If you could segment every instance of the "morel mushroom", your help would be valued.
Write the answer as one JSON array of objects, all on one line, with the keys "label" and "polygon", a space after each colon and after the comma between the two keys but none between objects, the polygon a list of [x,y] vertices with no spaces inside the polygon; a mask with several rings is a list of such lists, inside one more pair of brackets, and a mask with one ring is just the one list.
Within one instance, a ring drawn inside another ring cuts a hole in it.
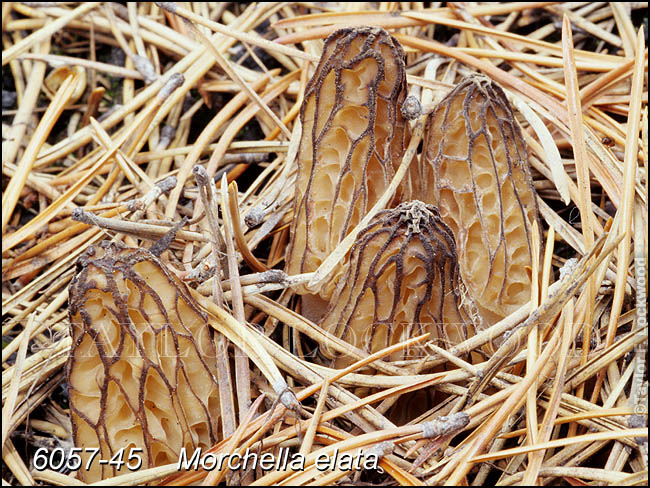
[{"label": "morel mushroom", "polygon": [[[427,332],[431,333],[429,338],[443,347],[458,343],[473,334],[470,308],[459,278],[456,249],[452,232],[442,221],[436,208],[416,200],[378,213],[369,226],[362,230],[350,253],[349,264],[336,290],[329,308],[321,324],[325,330],[370,353]],[[422,348],[413,349],[392,354],[391,360],[422,358]],[[335,361],[337,367],[347,366],[353,360],[341,357]],[[336,357],[323,343],[321,350],[326,357]]]},{"label": "morel mushroom", "polygon": [[[314,75],[308,84],[301,109],[302,135],[299,147],[294,219],[291,231],[291,242],[287,255],[286,271],[290,274],[314,272],[335,247],[358,223],[385,191],[402,159],[408,135],[408,125],[401,115],[400,108],[407,94],[404,53],[398,41],[381,28],[364,28],[340,29],[327,38],[323,53]],[[337,278],[341,271],[340,266],[331,279],[317,292],[327,302],[331,296]],[[395,201],[410,198],[408,176],[396,195]],[[300,294],[313,293],[303,286],[296,289]]]},{"label": "morel mushroom", "polygon": [[417,181],[422,185],[415,191],[421,200],[437,206],[444,221],[452,229],[458,250],[461,276],[487,326],[494,323],[511,313],[530,299],[530,269],[532,258],[531,242],[533,221],[538,220],[538,211],[528,163],[526,146],[512,109],[503,91],[497,84],[482,76],[470,76],[464,80],[443,99],[431,115],[426,128],[423,163],[420,167],[421,174]]},{"label": "morel mushroom", "polygon": [[[213,338],[205,316],[191,297],[185,285],[152,253],[144,249],[135,250],[104,241],[99,248],[91,247],[78,261],[79,272],[70,285],[69,312],[73,344],[67,366],[71,416],[75,446],[82,449],[81,480],[91,482],[127,472],[124,466],[119,473],[109,464],[100,465],[99,460],[108,460],[123,447],[125,463],[133,449],[140,449],[141,469],[177,462],[181,448],[186,448],[188,457],[198,448],[208,449],[218,440],[219,401]],[[89,469],[85,469],[91,452],[87,448],[100,448]]]}]

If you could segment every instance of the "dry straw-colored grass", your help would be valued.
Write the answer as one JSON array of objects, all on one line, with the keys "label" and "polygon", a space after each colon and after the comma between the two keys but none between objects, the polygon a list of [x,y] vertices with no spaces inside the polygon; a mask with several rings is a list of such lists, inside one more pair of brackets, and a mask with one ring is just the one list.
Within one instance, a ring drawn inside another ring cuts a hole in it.
[{"label": "dry straw-colored grass", "polygon": [[[203,3],[183,4],[174,15],[153,3],[106,4],[94,3],[27,4],[3,2],[3,8],[2,389],[2,480],[10,484],[81,484],[74,473],[33,470],[36,449],[72,448],[64,370],[71,344],[67,311],[68,288],[79,256],[91,245],[110,238],[132,247],[149,247],[183,217],[190,219],[161,258],[182,278],[199,277],[204,267],[220,261],[231,279],[194,285],[193,296],[212,315],[221,351],[243,348],[230,365],[221,355],[219,367],[232,368],[232,378],[221,385],[225,438],[212,448],[215,453],[243,452],[248,448],[269,453],[284,445],[305,456],[305,471],[178,473],[175,465],[155,467],[104,480],[111,485],[212,483],[327,484],[359,482],[399,484],[647,484],[647,267],[648,245],[647,178],[647,51],[642,22],[647,27],[647,3],[479,3],[424,7],[422,3]],[[464,75],[480,72],[500,84],[515,107],[526,140],[541,217],[542,239],[533,239],[542,259],[533,263],[531,303],[448,351],[432,345],[424,363],[381,361],[397,349],[427,342],[423,336],[370,355],[326,333],[304,317],[290,287],[323,278],[323,274],[274,278],[266,270],[282,269],[291,222],[302,94],[320,56],[324,38],[339,27],[356,25],[379,25],[393,34],[405,48],[409,90],[424,101],[439,101]],[[361,450],[381,450],[383,473],[339,470],[320,472],[314,463],[318,454]],[[304,356],[325,340],[357,362],[343,371],[332,370]],[[389,409],[416,390],[425,407],[401,424]],[[217,185],[198,185],[191,172],[198,163]],[[486,356],[486,342],[508,330],[508,339]],[[110,58],[119,48],[127,54],[123,67]],[[47,76],[66,65],[57,86]],[[184,76],[176,89],[166,89],[177,72]],[[457,426],[439,418],[456,412]],[[216,228],[221,228],[225,243],[217,242]],[[247,413],[235,408],[253,402]]]}]

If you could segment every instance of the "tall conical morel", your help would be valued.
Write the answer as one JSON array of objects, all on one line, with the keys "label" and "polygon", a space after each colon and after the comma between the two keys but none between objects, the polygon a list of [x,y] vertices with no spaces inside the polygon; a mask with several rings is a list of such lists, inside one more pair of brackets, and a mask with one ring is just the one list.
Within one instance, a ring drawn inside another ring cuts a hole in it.
[{"label": "tall conical morel", "polygon": [[[286,271],[290,274],[313,272],[348,233],[353,229],[385,191],[402,159],[408,137],[408,125],[401,115],[400,107],[407,94],[404,53],[398,42],[382,28],[344,28],[327,37],[322,56],[314,74],[307,87],[300,115],[302,131],[298,156],[298,170],[291,240],[287,255]],[[328,301],[342,269],[339,265],[328,282],[315,292]],[[395,201],[410,198],[410,184],[408,176],[396,195]],[[303,286],[296,289],[301,294],[312,293]]]},{"label": "tall conical morel", "polygon": [[458,251],[461,276],[487,325],[494,323],[511,313],[530,299],[532,254],[531,243],[534,222],[539,219],[535,193],[531,179],[526,146],[512,109],[502,89],[488,78],[474,75],[464,79],[442,100],[429,118],[424,137],[423,157],[418,170],[416,197],[438,207],[442,218],[454,234]]},{"label": "tall conical morel", "polygon": [[[218,440],[220,411],[213,336],[203,313],[190,295],[185,285],[149,250],[128,248],[104,241],[99,248],[91,246],[78,262],[78,273],[70,285],[69,314],[73,344],[67,366],[70,405],[74,445],[81,449],[82,466],[79,471],[82,481],[92,482],[129,472],[125,466],[117,472],[114,464],[100,464],[99,460],[109,460],[124,447],[124,460],[134,467],[138,456],[142,461],[141,469],[178,462],[181,448],[186,448],[188,457],[198,448],[208,449]],[[86,467],[92,453],[91,448],[100,449],[87,471]]]},{"label": "tall conical morel", "polygon": [[[343,274],[321,325],[325,330],[370,353],[421,334],[430,333],[429,339],[443,347],[456,344],[473,334],[470,304],[459,278],[456,249],[452,232],[442,221],[435,207],[416,201],[402,203],[397,208],[380,211],[367,227],[361,231],[350,253],[349,264]],[[391,355],[392,360],[420,358],[429,353],[420,346]],[[320,348],[326,357],[336,357],[324,343]],[[336,366],[341,367],[353,361],[346,358],[336,360]]]}]

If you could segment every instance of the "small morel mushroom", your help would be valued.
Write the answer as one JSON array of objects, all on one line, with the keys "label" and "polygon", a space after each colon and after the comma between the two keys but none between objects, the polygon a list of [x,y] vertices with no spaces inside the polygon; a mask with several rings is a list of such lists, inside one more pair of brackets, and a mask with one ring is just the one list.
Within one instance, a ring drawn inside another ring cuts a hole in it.
[{"label": "small morel mushroom", "polygon": [[[323,53],[314,75],[307,86],[301,112],[302,134],[299,147],[294,219],[291,231],[291,242],[287,255],[286,271],[290,274],[313,272],[339,243],[358,223],[385,191],[402,159],[408,137],[408,125],[401,115],[400,108],[407,94],[404,53],[398,42],[383,29],[365,27],[338,30],[327,38]],[[317,292],[323,300],[329,301],[337,278],[341,272],[340,266],[331,279]],[[398,190],[395,201],[411,198],[408,176]],[[296,289],[300,294],[314,293],[303,286]]]},{"label": "small morel mushroom", "polygon": [[[83,463],[79,473],[84,482],[93,482],[127,472],[124,467],[118,472],[110,464],[100,464],[98,460],[109,460],[120,448],[124,448],[124,461],[134,452],[142,459],[141,469],[177,462],[181,448],[186,448],[188,457],[198,448],[208,449],[218,440],[220,411],[215,361],[216,354],[211,331],[204,315],[191,297],[185,285],[152,253],[144,249],[132,249],[103,241],[99,248],[91,246],[78,262],[78,273],[70,285],[69,314],[73,343],[67,366],[71,416],[75,446],[82,449]],[[85,467],[91,452],[88,448],[100,448],[88,471]]]},{"label": "small morel mushroom", "polygon": [[[358,239],[351,250],[349,264],[337,287],[329,308],[321,323],[323,329],[370,353],[421,334],[430,333],[429,339],[443,347],[456,344],[473,334],[470,306],[459,278],[456,250],[452,232],[442,221],[436,208],[415,200],[378,213],[368,226],[360,232]],[[395,353],[389,358],[393,360],[421,358],[424,354],[421,347]],[[323,343],[321,350],[324,356],[332,358],[336,355]],[[344,367],[353,361],[341,357],[335,361],[337,367]]]},{"label": "small morel mushroom", "polygon": [[416,181],[421,185],[415,190],[419,198],[438,207],[443,220],[452,229],[458,250],[461,276],[486,325],[493,324],[514,311],[530,299],[532,250],[531,243],[533,222],[538,220],[538,210],[531,178],[525,143],[511,107],[503,91],[497,84],[482,76],[470,76],[461,81],[440,103],[429,119],[424,136],[423,163],[418,167],[422,173]]}]

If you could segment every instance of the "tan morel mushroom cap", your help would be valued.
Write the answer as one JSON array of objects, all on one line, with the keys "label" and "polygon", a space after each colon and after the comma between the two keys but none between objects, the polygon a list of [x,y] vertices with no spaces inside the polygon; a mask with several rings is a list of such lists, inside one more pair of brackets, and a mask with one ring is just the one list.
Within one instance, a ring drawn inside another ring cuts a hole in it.
[{"label": "tan morel mushroom cap", "polygon": [[497,84],[482,76],[471,76],[461,81],[440,103],[429,119],[424,138],[423,162],[419,168],[420,176],[415,179],[421,186],[415,190],[419,198],[438,207],[442,218],[453,232],[458,250],[461,276],[487,325],[495,323],[529,301],[531,283],[530,270],[532,259],[531,242],[533,221],[538,221],[538,211],[529,168],[526,146],[512,109],[503,91]]},{"label": "tan morel mushroom cap", "polygon": [[[351,250],[349,265],[341,279],[321,325],[325,330],[370,353],[421,334],[430,333],[429,339],[442,347],[456,344],[473,334],[470,304],[459,279],[456,249],[452,232],[442,221],[435,207],[416,200],[404,203],[395,208],[379,212],[368,226],[360,233],[357,241]],[[420,358],[429,353],[421,347],[392,354],[391,360]],[[327,358],[336,356],[324,343],[320,349]],[[346,358],[339,358],[335,367],[343,367],[352,362]]]},{"label": "tan morel mushroom cap", "polygon": [[[124,466],[119,473],[110,465],[99,465],[99,459],[109,460],[118,449],[125,448],[125,462],[132,448],[141,448],[142,469],[177,462],[181,448],[186,447],[188,456],[197,448],[208,449],[218,440],[220,411],[215,361],[216,354],[211,331],[204,315],[191,297],[185,285],[155,256],[145,249],[131,249],[105,242],[98,248],[91,246],[78,262],[79,272],[70,285],[69,314],[73,344],[67,366],[71,416],[75,446],[82,449],[83,465],[79,475],[84,482],[92,482],[128,472]],[[86,448],[101,448],[89,471],[84,470],[90,453]]]},{"label": "tan morel mushroom cap", "polygon": [[[404,53],[398,42],[383,29],[365,27],[338,30],[327,38],[323,53],[314,75],[308,84],[301,110],[302,134],[299,147],[294,219],[291,231],[291,242],[287,255],[286,271],[291,275],[315,271],[335,247],[357,224],[385,191],[402,159],[408,137],[408,125],[400,113],[400,107],[407,94]],[[325,300],[329,300],[341,267],[317,293]],[[395,201],[410,198],[409,184],[407,180],[398,191]],[[303,286],[296,289],[301,294],[313,292]]]}]

